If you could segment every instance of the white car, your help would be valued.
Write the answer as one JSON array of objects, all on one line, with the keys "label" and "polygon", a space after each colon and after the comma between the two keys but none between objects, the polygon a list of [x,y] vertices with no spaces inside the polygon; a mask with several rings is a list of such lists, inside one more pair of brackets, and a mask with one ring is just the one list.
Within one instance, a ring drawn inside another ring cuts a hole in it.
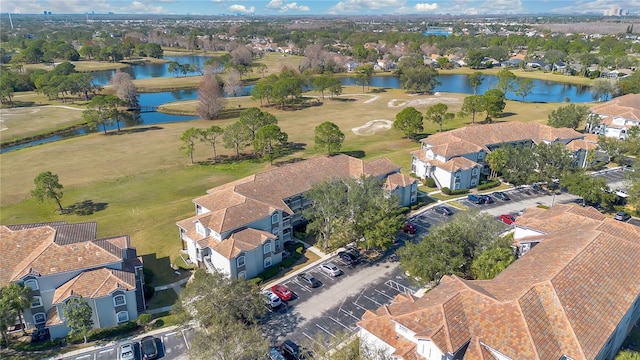
[{"label": "white car", "polygon": [[121,344],[119,348],[119,360],[133,360],[135,359],[134,346],[133,342],[128,342]]},{"label": "white car", "polygon": [[272,292],[270,290],[266,290],[262,292],[265,297],[265,303],[272,308],[276,308],[282,304],[282,302],[280,298]]},{"label": "white car", "polygon": [[328,262],[321,265],[320,264],[320,269],[326,274],[333,277],[338,276],[341,274],[341,270],[334,264],[332,262]]}]

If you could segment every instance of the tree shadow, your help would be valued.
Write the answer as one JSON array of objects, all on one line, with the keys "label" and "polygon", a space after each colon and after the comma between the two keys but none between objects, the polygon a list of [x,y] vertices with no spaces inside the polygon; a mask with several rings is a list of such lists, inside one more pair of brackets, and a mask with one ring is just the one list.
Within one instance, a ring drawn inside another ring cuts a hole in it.
[{"label": "tree shadow", "polygon": [[374,93],[382,93],[386,92],[388,91],[386,90],[390,88],[377,88],[372,90],[369,92]]},{"label": "tree shadow", "polygon": [[340,154],[344,154],[353,157],[358,158],[360,159],[365,157],[366,155],[365,151],[361,150],[355,150],[351,151],[344,151],[340,152]]},{"label": "tree shadow", "polygon": [[503,118],[517,115],[516,113],[510,112],[503,112],[500,117]]},{"label": "tree shadow", "polygon": [[148,126],[150,127],[129,128],[122,129],[119,131],[112,131],[107,133],[106,135],[125,135],[129,134],[140,133],[153,130],[161,130],[165,128],[158,126]]},{"label": "tree shadow", "polygon": [[340,102],[354,102],[358,100],[354,98],[353,98],[335,97],[331,98],[329,98],[330,100]]},{"label": "tree shadow", "polygon": [[108,207],[108,203],[95,203],[91,200],[84,200],[84,201],[76,203],[67,207],[63,209],[63,214],[73,214],[82,216],[91,215],[96,212],[104,210]]},{"label": "tree shadow", "polygon": [[289,164],[296,163],[298,162],[307,160],[307,159],[299,157],[294,157],[296,158],[292,158],[285,160],[276,162],[275,161],[273,165],[276,166],[283,166]]}]

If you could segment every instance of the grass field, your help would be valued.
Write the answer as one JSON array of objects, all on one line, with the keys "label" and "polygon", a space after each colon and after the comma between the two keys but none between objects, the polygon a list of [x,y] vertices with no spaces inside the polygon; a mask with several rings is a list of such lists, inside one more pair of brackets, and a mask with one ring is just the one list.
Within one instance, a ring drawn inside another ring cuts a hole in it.
[{"label": "grass field", "polygon": [[47,105],[49,106],[26,107],[3,109],[0,114],[0,129],[4,129],[0,132],[0,142],[4,143],[10,141],[30,136],[43,135],[54,131],[72,126],[82,122],[82,114],[83,108],[71,106],[59,105]]},{"label": "grass field", "polygon": [[[174,281],[175,277],[169,265],[181,249],[176,222],[194,214],[192,198],[203,195],[207,189],[268,168],[269,164],[252,160],[210,165],[211,147],[197,143],[195,154],[196,165],[190,165],[188,157],[181,151],[180,135],[190,127],[205,128],[214,124],[225,127],[236,119],[209,121],[199,120],[126,129],[119,133],[97,133],[20,150],[0,155],[0,224],[10,224],[62,220],[72,222],[97,221],[99,237],[128,234],[148,268],[156,273],[156,284]],[[355,134],[352,129],[364,126],[371,120],[394,120],[396,114],[406,106],[413,106],[423,112],[431,105],[440,102],[449,104],[449,111],[458,112],[465,94],[412,95],[398,89],[389,89],[374,93],[357,86],[345,88],[344,95],[337,99],[325,98],[322,105],[294,111],[262,108],[276,115],[280,127],[289,134],[289,140],[300,145],[303,149],[280,161],[317,156],[313,146],[314,127],[325,121],[335,122],[345,134],[344,152],[369,159],[385,156],[408,172],[410,161],[408,152],[419,147],[418,143],[404,138],[397,130],[391,129],[372,133],[366,136]],[[64,188],[63,206],[86,202],[97,211],[89,215],[57,215],[54,203],[39,204],[29,196],[35,176],[45,170],[57,174]],[[562,104],[533,104],[508,101],[504,118],[497,120],[545,122],[548,113]],[[259,106],[259,102],[244,97],[229,99],[227,108]],[[444,126],[445,130],[467,125],[470,118],[457,118]],[[168,104],[185,112],[194,111],[195,102]],[[425,135],[437,132],[438,126],[425,121]],[[231,156],[233,151],[219,147],[219,154]],[[320,94],[309,93],[304,95],[316,97]],[[17,133],[28,129],[13,129]],[[65,116],[58,115],[60,122]]]}]

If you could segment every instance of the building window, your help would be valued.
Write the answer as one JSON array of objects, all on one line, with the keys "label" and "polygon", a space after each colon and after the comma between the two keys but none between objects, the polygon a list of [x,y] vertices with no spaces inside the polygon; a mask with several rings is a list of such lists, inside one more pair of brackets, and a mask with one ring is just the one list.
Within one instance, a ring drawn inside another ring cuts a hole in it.
[{"label": "building window", "polygon": [[34,323],[36,325],[44,324],[46,321],[46,317],[45,313],[37,313],[33,315]]},{"label": "building window", "polygon": [[246,277],[246,272],[244,271],[242,271],[238,273],[238,279],[245,279]]},{"label": "building window", "polygon": [[263,246],[263,253],[266,254],[271,253],[271,244],[270,242],[266,242]]},{"label": "building window", "polygon": [[[275,240],[275,245],[276,251],[279,247],[280,249],[280,240]],[[284,232],[286,233],[286,228]]]},{"label": "building window", "polygon": [[120,323],[124,322],[129,321],[129,318],[128,311],[121,311],[116,314],[117,316],[117,322]]},{"label": "building window", "polygon": [[267,268],[271,266],[272,264],[272,262],[271,257],[268,257],[264,259],[264,268]]},{"label": "building window", "polygon": [[474,186],[476,186],[476,178],[472,178],[474,179],[471,179],[471,184],[472,188]]},{"label": "building window", "polygon": [[457,172],[456,170],[455,176],[456,178],[460,178],[461,174],[459,170]]},{"label": "building window", "polygon": [[272,229],[272,234],[278,236],[280,231],[278,227],[276,227]]},{"label": "building window", "polygon": [[39,290],[38,283],[36,279],[29,279],[24,282],[24,286],[30,287],[33,290]]},{"label": "building window", "polygon": [[114,306],[119,306],[126,305],[126,300],[125,295],[120,294],[120,295],[115,296],[113,299]]},{"label": "building window", "polygon": [[274,213],[273,215],[272,213],[271,221],[272,219],[272,224],[275,224],[279,222],[279,215],[278,213]]},{"label": "building window", "polygon": [[484,157],[484,152],[482,151],[478,153],[478,159],[483,159]]},{"label": "building window", "polygon": [[43,305],[42,300],[43,299],[39,296],[34,296],[32,299],[31,306],[29,307],[33,308],[38,307]]},{"label": "building window", "polygon": [[245,256],[239,256],[237,259],[237,267],[241,267],[245,265]]},{"label": "building window", "polygon": [[472,175],[476,176],[478,173],[478,168],[473,168],[472,173]]}]

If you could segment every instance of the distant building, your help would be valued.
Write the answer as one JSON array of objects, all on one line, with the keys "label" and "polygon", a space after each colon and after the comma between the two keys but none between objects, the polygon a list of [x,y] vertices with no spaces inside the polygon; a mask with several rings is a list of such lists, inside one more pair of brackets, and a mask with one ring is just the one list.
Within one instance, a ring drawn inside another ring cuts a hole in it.
[{"label": "distant building", "polygon": [[640,94],[628,94],[623,96],[617,97],[609,101],[596,105],[591,108],[591,116],[598,117],[600,122],[597,126],[592,128],[587,125],[586,131],[597,134],[622,139],[626,139],[630,128],[636,126],[640,126]]}]

